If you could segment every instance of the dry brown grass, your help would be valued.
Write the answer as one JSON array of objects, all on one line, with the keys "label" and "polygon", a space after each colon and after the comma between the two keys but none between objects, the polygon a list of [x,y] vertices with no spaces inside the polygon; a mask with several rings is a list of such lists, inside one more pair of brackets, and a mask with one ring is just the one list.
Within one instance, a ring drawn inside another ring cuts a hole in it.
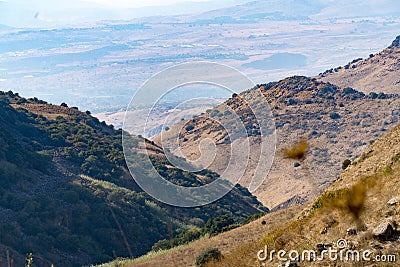
[{"label": "dry brown grass", "polygon": [[[248,256],[255,256],[260,247],[263,247],[263,237],[269,233],[275,230],[282,225],[282,221],[289,221],[297,215],[301,207],[293,207],[289,209],[270,213],[255,221],[243,226],[210,238],[206,237],[184,246],[174,248],[170,250],[148,255],[134,260],[116,261],[103,266],[112,267],[118,266],[135,267],[141,266],[145,267],[168,266],[174,267],[179,266],[195,266],[196,257],[206,249],[212,247],[218,248],[221,252],[223,256],[228,255],[227,260],[230,260],[230,256],[234,254],[237,259],[242,258],[243,262],[247,262],[247,266],[252,263],[254,267],[256,257],[250,258]],[[216,266],[243,266],[241,265],[221,265],[224,261],[216,263]],[[238,255],[237,247],[244,252]],[[265,224],[261,223],[265,220]],[[246,248],[242,249],[244,245]]]},{"label": "dry brown grass", "polygon": [[[302,226],[301,222],[294,220],[282,220],[283,223],[276,226],[272,231],[265,233],[264,237],[256,242],[250,243],[244,243],[227,255],[220,261],[207,264],[207,267],[223,267],[240,266],[247,267],[260,266],[261,263],[258,261],[257,256],[258,251],[263,250],[266,245],[269,251],[273,250],[278,251],[282,249],[288,248],[302,250],[300,249],[309,248],[308,240],[302,233]],[[308,220],[307,218],[303,218],[302,221]]]}]

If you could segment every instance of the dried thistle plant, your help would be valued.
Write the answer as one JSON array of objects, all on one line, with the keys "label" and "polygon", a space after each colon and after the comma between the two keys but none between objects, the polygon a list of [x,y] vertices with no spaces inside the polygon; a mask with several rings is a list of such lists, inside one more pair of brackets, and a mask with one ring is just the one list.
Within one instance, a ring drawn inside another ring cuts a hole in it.
[{"label": "dried thistle plant", "polygon": [[301,140],[299,143],[289,148],[284,151],[284,156],[290,159],[302,161],[305,157],[308,149],[308,142],[305,140]]}]

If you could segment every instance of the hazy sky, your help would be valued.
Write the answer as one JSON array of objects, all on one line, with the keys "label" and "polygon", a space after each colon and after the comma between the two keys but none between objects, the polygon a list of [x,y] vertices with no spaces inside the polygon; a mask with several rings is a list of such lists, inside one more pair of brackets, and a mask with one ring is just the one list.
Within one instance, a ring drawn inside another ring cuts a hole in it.
[{"label": "hazy sky", "polygon": [[201,12],[234,5],[251,1],[249,0],[150,0],[0,0],[0,24],[3,24],[14,27],[42,27],[65,26],[88,22],[103,20],[128,20],[134,18],[141,17],[165,15],[172,15]]},{"label": "hazy sky", "polygon": [[[128,20],[140,17],[175,15],[193,13],[198,13],[253,1],[255,0],[0,0],[0,24],[3,24],[14,27],[26,27],[43,28],[50,27],[80,25],[89,22],[93,22],[103,20]],[[399,15],[400,9],[399,0],[298,0],[294,1],[284,0],[262,0],[265,5],[261,12],[267,12],[274,7],[281,5],[284,7],[291,3],[304,4],[304,6],[324,4],[327,7],[319,15],[323,17],[353,17],[369,15]]]},{"label": "hazy sky", "polygon": [[[89,2],[98,4],[106,7],[110,7],[117,8],[115,7],[124,8],[135,8],[149,6],[167,6],[173,4],[184,2],[187,2],[187,0],[82,0],[82,2]],[[208,2],[211,0],[194,0],[191,2]]]}]

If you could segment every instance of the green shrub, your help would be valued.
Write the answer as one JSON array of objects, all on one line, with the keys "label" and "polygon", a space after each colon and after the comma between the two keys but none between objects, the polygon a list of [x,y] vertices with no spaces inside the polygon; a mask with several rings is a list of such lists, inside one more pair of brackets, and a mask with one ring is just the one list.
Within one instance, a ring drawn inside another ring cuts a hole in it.
[{"label": "green shrub", "polygon": [[198,228],[193,228],[184,232],[177,236],[176,240],[177,245],[181,245],[190,243],[191,242],[200,238],[202,234],[202,229]]},{"label": "green shrub", "polygon": [[173,247],[172,241],[170,240],[163,239],[155,243],[152,247],[152,251],[158,252],[159,251],[163,250],[167,250]]},{"label": "green shrub", "polygon": [[229,216],[225,215],[223,215],[213,219],[209,219],[206,224],[204,228],[204,232],[210,234],[208,235],[213,236],[222,232],[227,231],[229,227],[235,223],[233,218]]},{"label": "green shrub", "polygon": [[196,258],[196,265],[200,267],[205,266],[205,264],[212,260],[214,260],[219,261],[222,257],[222,255],[218,248],[209,248],[202,253]]}]

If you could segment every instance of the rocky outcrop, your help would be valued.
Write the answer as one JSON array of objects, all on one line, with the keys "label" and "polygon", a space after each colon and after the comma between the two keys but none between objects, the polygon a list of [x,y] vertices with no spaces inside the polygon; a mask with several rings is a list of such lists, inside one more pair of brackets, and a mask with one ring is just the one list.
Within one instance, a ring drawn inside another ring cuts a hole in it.
[{"label": "rocky outcrop", "polygon": [[395,197],[389,200],[387,203],[389,206],[393,206],[399,203],[400,201],[400,196],[396,196],[398,197]]},{"label": "rocky outcrop", "polygon": [[382,241],[387,241],[392,239],[396,233],[395,228],[394,230],[393,222],[390,221],[386,221],[382,223],[373,230],[373,235],[375,239]]}]

